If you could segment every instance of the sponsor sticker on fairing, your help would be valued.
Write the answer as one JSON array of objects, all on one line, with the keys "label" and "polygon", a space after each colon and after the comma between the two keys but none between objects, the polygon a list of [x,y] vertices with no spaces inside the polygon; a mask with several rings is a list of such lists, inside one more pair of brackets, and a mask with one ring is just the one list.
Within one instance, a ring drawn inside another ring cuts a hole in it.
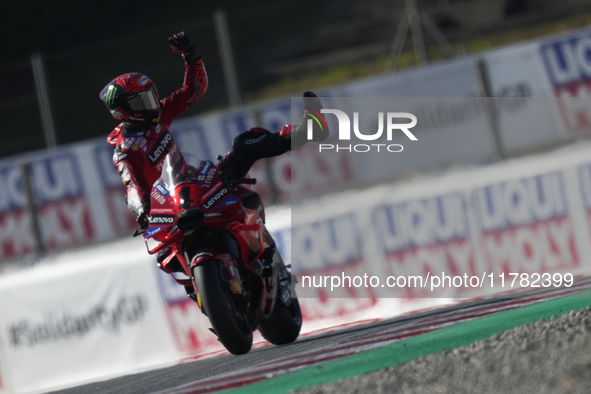
[{"label": "sponsor sticker on fairing", "polygon": [[210,161],[206,161],[201,168],[197,178],[197,183],[200,184],[205,180],[207,172],[213,163]]},{"label": "sponsor sticker on fairing", "polygon": [[164,229],[166,227],[153,227],[146,230],[145,236],[147,237],[151,237],[155,235],[157,233]]},{"label": "sponsor sticker on fairing", "polygon": [[150,224],[172,224],[174,221],[175,216],[173,215],[154,215],[150,217]]},{"label": "sponsor sticker on fairing", "polygon": [[226,188],[223,188],[218,191],[208,200],[203,204],[204,208],[209,209],[220,201],[221,198],[229,192]]},{"label": "sponsor sticker on fairing", "polygon": [[216,168],[210,168],[205,178],[205,186],[208,187],[209,187],[216,171]]},{"label": "sponsor sticker on fairing", "polygon": [[169,196],[169,192],[165,186],[160,182],[162,181],[158,181],[154,184],[154,188],[156,188],[164,197],[168,197]]},{"label": "sponsor sticker on fairing", "polygon": [[155,190],[154,189],[151,193],[151,197],[155,199],[159,204],[164,204],[166,200],[164,196],[163,196]]},{"label": "sponsor sticker on fairing", "polygon": [[237,197],[231,196],[229,197],[228,197],[221,202],[220,203],[219,205],[222,206],[228,206],[234,204],[238,201]]}]

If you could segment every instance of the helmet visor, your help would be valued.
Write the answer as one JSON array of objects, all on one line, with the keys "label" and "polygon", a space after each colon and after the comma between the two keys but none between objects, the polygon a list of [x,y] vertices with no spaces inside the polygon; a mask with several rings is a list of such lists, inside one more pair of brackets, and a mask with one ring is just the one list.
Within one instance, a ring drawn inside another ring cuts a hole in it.
[{"label": "helmet visor", "polygon": [[156,110],[160,108],[160,101],[155,89],[151,89],[140,93],[135,97],[127,101],[132,111],[152,110]]}]

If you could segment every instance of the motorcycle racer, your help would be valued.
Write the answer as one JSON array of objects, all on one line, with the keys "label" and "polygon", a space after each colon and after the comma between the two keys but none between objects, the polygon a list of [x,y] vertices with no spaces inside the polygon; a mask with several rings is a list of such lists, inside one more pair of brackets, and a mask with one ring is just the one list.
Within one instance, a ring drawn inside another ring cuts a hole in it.
[{"label": "motorcycle racer", "polygon": [[[185,111],[204,95],[208,86],[208,80],[201,55],[190,40],[186,33],[182,32],[169,37],[171,48],[182,55],[185,60],[185,75],[182,87],[163,100],[159,98],[155,84],[146,76],[139,73],[126,73],[112,80],[100,93],[100,97],[115,118],[122,121],[109,135],[106,142],[114,148],[113,162],[126,188],[126,202],[130,210],[137,214],[136,222],[144,229],[148,226],[150,207],[150,193],[153,184],[160,176],[165,155],[179,151],[170,132],[170,123],[179,115]],[[302,122],[297,126],[286,125],[277,133],[272,133],[265,129],[254,127],[235,138],[232,151],[220,162],[220,174],[222,179],[227,181],[236,177],[243,177],[257,160],[279,155],[306,143],[306,121],[309,117],[306,113]],[[306,92],[304,96],[305,106],[311,110],[318,112],[323,107],[314,93]],[[320,129],[313,123],[314,141],[322,141],[327,138],[328,130]]]},{"label": "motorcycle racer", "polygon": [[195,47],[186,33],[182,32],[168,38],[172,50],[182,54],[185,61],[185,74],[182,87],[163,100],[159,98],[155,84],[146,76],[139,73],[126,73],[112,80],[100,93],[100,98],[106,105],[114,118],[123,121],[109,135],[107,142],[114,150],[113,162],[127,190],[126,202],[131,211],[137,214],[136,222],[144,228],[147,224],[152,184],[159,178],[164,158],[167,154],[179,150],[170,133],[170,123],[179,115],[185,111],[204,95],[209,85],[201,54]]}]

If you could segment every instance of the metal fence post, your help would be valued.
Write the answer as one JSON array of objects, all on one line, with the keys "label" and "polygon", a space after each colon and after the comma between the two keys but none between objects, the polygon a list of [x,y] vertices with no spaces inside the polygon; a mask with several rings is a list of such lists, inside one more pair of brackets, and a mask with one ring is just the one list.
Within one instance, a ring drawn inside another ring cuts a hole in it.
[{"label": "metal fence post", "polygon": [[[279,195],[278,190],[273,171],[271,163],[271,159],[267,158],[261,160],[264,170],[265,175],[267,182],[267,186],[269,193],[269,201],[271,205],[277,204],[279,201]],[[263,126],[262,117],[259,108],[255,107],[252,111],[252,115],[255,125],[261,127]]]},{"label": "metal fence post", "polygon": [[493,90],[490,82],[490,78],[487,65],[484,59],[479,59],[477,63],[477,74],[478,74],[481,91],[481,98],[483,101],[483,106],[487,116],[492,131],[494,146],[495,144],[495,150],[500,160],[505,159],[507,155],[503,141],[499,121],[499,112]]},{"label": "metal fence post", "polygon": [[38,213],[31,173],[30,164],[24,161],[20,166],[23,188],[25,193],[26,209],[29,216],[35,245],[35,252],[37,256],[42,256],[45,251],[45,246],[43,241],[43,237],[40,218]]}]

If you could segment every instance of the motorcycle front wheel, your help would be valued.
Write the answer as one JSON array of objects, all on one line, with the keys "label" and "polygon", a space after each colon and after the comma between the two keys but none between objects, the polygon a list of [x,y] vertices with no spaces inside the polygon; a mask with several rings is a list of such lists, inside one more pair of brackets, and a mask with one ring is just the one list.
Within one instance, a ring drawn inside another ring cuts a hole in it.
[{"label": "motorcycle front wheel", "polygon": [[204,310],[209,319],[215,333],[220,341],[229,352],[235,355],[245,354],[251,349],[253,340],[253,334],[244,314],[237,309],[230,293],[229,285],[222,280],[220,272],[221,266],[217,261],[209,260],[200,263],[193,268],[193,273],[195,281]]}]

